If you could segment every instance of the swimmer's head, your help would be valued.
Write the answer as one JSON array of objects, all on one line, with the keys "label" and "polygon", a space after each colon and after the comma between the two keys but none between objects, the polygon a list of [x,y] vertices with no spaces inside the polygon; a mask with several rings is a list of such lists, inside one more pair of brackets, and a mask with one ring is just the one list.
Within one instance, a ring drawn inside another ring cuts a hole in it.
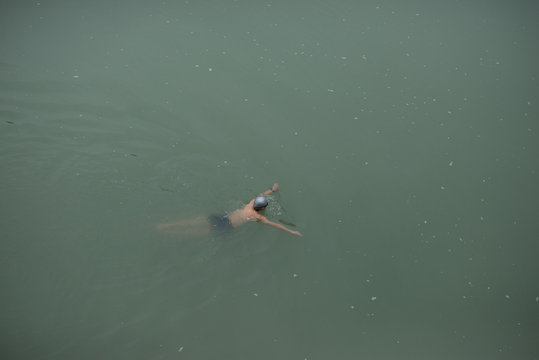
[{"label": "swimmer's head", "polygon": [[268,203],[267,198],[263,196],[259,196],[255,198],[253,206],[255,211],[259,211],[262,210],[267,207]]}]

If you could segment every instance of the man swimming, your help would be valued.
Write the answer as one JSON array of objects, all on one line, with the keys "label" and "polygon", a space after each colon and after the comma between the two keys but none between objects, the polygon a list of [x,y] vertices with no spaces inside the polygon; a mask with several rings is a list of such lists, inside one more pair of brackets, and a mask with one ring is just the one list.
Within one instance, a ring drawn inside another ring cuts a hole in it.
[{"label": "man swimming", "polygon": [[259,221],[263,223],[277,228],[298,236],[303,236],[300,232],[292,230],[280,224],[271,221],[259,213],[269,205],[266,196],[271,193],[279,190],[279,186],[276,182],[271,188],[265,191],[255,198],[242,208],[236,210],[228,214],[213,214],[208,217],[200,217],[189,220],[184,220],[173,223],[163,224],[158,225],[156,229],[170,233],[189,235],[204,235],[210,233],[210,231],[217,233],[223,233],[227,231],[251,221]]}]

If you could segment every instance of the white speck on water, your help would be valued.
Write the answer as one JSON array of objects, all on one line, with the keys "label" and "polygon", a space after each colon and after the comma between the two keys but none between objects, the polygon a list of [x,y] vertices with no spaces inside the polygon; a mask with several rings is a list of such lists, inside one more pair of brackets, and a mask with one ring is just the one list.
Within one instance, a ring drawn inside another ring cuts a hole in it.
[{"label": "white speck on water", "polygon": [[298,132],[297,131],[293,133],[295,134],[293,135],[298,136]]},{"label": "white speck on water", "polygon": [[449,164],[450,167],[454,166],[453,165],[453,161],[450,161]]},{"label": "white speck on water", "polygon": [[295,272],[293,275],[294,278],[297,278],[298,276],[297,272],[296,274]]},{"label": "white speck on water", "polygon": [[198,68],[200,66],[197,64],[195,64],[195,67]]},{"label": "white speck on water", "polygon": [[258,293],[253,293],[253,296],[258,297]]},{"label": "white speck on water", "polygon": [[178,352],[182,352],[183,350],[183,346],[180,346],[179,350],[178,348]]},{"label": "white speck on water", "polygon": [[73,78],[78,79],[79,77],[79,75],[73,75]]},{"label": "white speck on water", "polygon": [[367,61],[365,60],[367,60],[367,56],[365,54],[361,56],[363,60]]},{"label": "white speck on water", "polygon": [[375,301],[377,298],[378,297],[375,296],[371,297],[371,301]]},{"label": "white speck on water", "polygon": [[355,306],[354,305],[350,305],[350,309],[353,309],[351,310],[355,309]]},{"label": "white speck on water", "polygon": [[536,297],[535,300],[537,302],[539,302],[539,297]]},{"label": "white speck on water", "polygon": [[211,68],[209,68],[208,71],[211,72],[214,70]]},{"label": "white speck on water", "polygon": [[332,89],[328,89],[327,91],[333,93],[336,91]]},{"label": "white speck on water", "polygon": [[510,299],[510,295],[506,294],[505,297],[506,299]]},{"label": "white speck on water", "polygon": [[441,186],[441,190],[445,190],[445,187],[443,186]]}]

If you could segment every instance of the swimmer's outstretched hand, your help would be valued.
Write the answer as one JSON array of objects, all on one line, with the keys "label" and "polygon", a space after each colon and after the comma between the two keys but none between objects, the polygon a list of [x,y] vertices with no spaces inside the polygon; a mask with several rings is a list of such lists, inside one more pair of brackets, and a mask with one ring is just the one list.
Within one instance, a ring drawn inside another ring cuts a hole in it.
[{"label": "swimmer's outstretched hand", "polygon": [[302,237],[303,235],[298,231],[291,231],[292,234]]},{"label": "swimmer's outstretched hand", "polygon": [[260,196],[266,196],[270,194],[279,190],[279,186],[278,183],[275,183],[271,188],[267,190],[260,194]]}]

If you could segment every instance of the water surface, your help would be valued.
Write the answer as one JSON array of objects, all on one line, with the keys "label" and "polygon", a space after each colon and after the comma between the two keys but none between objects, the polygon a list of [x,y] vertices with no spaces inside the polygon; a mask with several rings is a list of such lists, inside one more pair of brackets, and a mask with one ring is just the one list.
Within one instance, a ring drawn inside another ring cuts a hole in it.
[{"label": "water surface", "polygon": [[[247,1],[79,2],[59,1],[4,1],[0,13],[0,167],[0,234],[0,337],[2,358],[17,359],[359,359],[536,359],[539,355],[538,215],[538,30],[536,2],[318,1]],[[249,224],[228,236],[194,238],[162,234],[153,229],[158,223],[234,210],[274,183],[279,182],[282,190],[271,197],[266,216],[304,233],[302,239],[261,224]]]}]

